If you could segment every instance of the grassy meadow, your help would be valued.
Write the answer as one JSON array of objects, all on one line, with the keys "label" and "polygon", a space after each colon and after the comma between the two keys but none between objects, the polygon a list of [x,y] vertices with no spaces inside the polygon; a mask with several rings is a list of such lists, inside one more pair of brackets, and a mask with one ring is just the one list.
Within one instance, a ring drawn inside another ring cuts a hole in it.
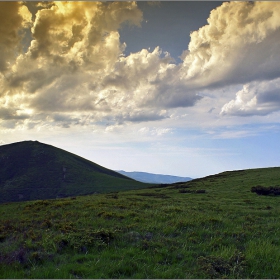
[{"label": "grassy meadow", "polygon": [[0,277],[5,278],[280,278],[280,196],[263,196],[251,192],[252,186],[280,186],[280,168],[265,168],[223,173],[183,183],[179,183],[166,186],[162,185],[136,190],[115,192],[59,199],[8,203],[0,205]]}]

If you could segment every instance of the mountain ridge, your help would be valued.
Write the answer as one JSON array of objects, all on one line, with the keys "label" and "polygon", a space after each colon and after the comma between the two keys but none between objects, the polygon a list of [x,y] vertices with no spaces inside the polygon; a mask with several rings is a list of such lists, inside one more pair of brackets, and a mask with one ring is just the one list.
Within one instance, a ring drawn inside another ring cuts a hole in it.
[{"label": "mountain ridge", "polygon": [[129,172],[122,170],[116,170],[116,172],[131,178],[140,182],[148,183],[163,184],[170,184],[178,182],[184,182],[192,180],[192,178],[188,177],[183,177],[179,176],[162,174],[158,174],[146,172],[137,171]]}]

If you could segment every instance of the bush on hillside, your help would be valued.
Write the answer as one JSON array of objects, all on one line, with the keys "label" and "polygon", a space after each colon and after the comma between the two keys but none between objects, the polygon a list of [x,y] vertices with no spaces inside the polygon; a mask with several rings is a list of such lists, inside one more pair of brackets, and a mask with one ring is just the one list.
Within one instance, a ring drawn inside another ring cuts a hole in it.
[{"label": "bush on hillside", "polygon": [[258,194],[259,195],[280,195],[280,187],[276,186],[274,187],[270,186],[270,187],[259,186],[255,186],[251,188],[251,192],[254,192]]},{"label": "bush on hillside", "polygon": [[189,190],[185,189],[181,189],[180,188],[179,193],[201,193],[199,194],[204,193],[206,193],[206,190],[201,189],[197,190]]}]

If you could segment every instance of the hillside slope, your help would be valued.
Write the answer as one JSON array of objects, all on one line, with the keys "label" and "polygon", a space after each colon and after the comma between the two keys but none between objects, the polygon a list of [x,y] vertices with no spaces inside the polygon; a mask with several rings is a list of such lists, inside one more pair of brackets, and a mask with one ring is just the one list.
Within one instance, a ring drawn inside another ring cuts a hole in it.
[{"label": "hillside slope", "polygon": [[16,143],[0,146],[0,203],[5,202],[54,198],[89,194],[132,189],[145,187],[145,184],[133,180],[116,172],[96,164],[76,155],[55,147],[35,141],[25,141]]},{"label": "hillside slope", "polygon": [[33,279],[65,279],[80,278],[97,279],[280,279],[280,231],[280,212],[279,195],[258,195],[250,190],[255,186],[280,186],[280,167],[272,168],[233,171],[205,177],[188,182],[169,185],[155,185],[148,188],[121,192],[117,194],[101,194],[60,199],[3,204],[0,205],[0,278]]},{"label": "hillside slope", "polygon": [[121,170],[117,170],[117,172],[121,174],[131,178],[140,182],[158,184],[170,184],[178,182],[184,182],[192,180],[192,178],[188,177],[183,177],[170,175],[156,174],[151,173],[134,171],[135,172],[128,172]]}]

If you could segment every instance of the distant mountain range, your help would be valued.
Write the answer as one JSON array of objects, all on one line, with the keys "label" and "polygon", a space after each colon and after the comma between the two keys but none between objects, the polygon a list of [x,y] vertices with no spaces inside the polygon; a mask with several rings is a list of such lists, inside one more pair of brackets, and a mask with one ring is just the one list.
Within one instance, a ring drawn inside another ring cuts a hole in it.
[{"label": "distant mountain range", "polygon": [[149,185],[134,180],[112,170],[103,167],[97,164],[71,153],[55,147],[35,141],[25,141],[1,146],[0,147],[0,203],[16,201],[47,199],[72,196],[85,195],[95,193],[101,193],[142,188],[148,187]]},{"label": "distant mountain range", "polygon": [[192,178],[188,177],[183,177],[168,175],[156,174],[144,172],[128,172],[121,170],[116,171],[121,174],[131,178],[140,182],[148,183],[161,184],[170,184],[178,182],[184,182],[192,180]]}]

